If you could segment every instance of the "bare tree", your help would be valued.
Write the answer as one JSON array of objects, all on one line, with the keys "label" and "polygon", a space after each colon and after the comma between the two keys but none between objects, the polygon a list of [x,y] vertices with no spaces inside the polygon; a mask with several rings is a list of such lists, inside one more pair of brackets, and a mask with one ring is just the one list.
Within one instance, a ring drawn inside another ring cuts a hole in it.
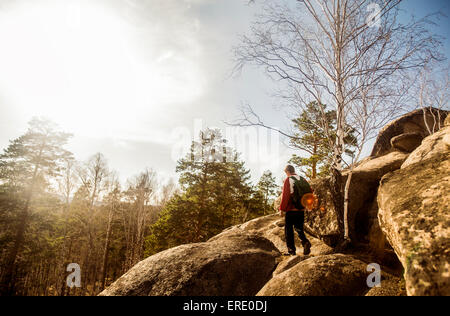
[{"label": "bare tree", "polygon": [[174,195],[178,193],[179,189],[177,185],[172,178],[164,185],[163,185],[160,191],[157,204],[162,208],[163,208],[172,197]]},{"label": "bare tree", "polygon": [[58,187],[59,191],[62,196],[64,203],[62,214],[63,222],[63,235],[60,256],[60,260],[63,264],[59,266],[57,278],[57,282],[61,287],[59,290],[60,295],[64,297],[67,286],[64,277],[66,266],[65,267],[66,258],[70,256],[70,252],[71,246],[70,245],[71,241],[67,237],[69,229],[68,226],[70,205],[71,201],[72,195],[78,183],[78,178],[76,174],[76,163],[74,159],[66,159],[62,167],[61,177],[58,181]]},{"label": "bare tree", "polygon": [[65,159],[62,169],[62,175],[60,179],[58,179],[58,188],[60,193],[61,193],[65,203],[66,208],[70,203],[72,195],[78,183],[78,178],[76,174],[76,163],[74,159]]},{"label": "bare tree", "polygon": [[122,218],[124,222],[126,241],[126,260],[124,270],[128,270],[129,269],[143,258],[144,242],[144,234],[147,226],[149,214],[149,209],[150,203],[155,193],[157,185],[157,179],[156,174],[152,169],[148,169],[143,172],[128,182],[128,189],[125,193],[126,197],[130,202],[130,209],[124,210]]},{"label": "bare tree", "polygon": [[104,200],[105,206],[108,211],[108,217],[103,255],[102,265],[101,272],[101,287],[102,291],[105,288],[107,273],[108,258],[111,239],[112,229],[112,224],[120,204],[122,194],[121,189],[120,183],[116,174],[112,172],[109,177],[107,184],[107,194]]},{"label": "bare tree", "polygon": [[[445,110],[449,110],[449,73],[450,69],[448,65],[445,67],[441,62],[436,62],[428,65],[420,72],[418,76],[413,77],[413,95],[416,107],[422,109],[424,117],[424,123],[427,130],[430,135],[439,130],[442,126],[442,119],[440,116],[441,112],[432,109]],[[428,118],[430,115],[432,119],[432,123]]]},{"label": "bare tree", "polygon": [[97,282],[96,266],[97,262],[92,262],[91,258],[95,249],[94,240],[95,242],[94,233],[94,225],[93,221],[96,204],[100,201],[102,193],[105,189],[106,181],[109,174],[106,158],[101,153],[97,153],[89,159],[83,168],[79,168],[78,173],[83,188],[88,196],[88,210],[87,217],[82,220],[86,224],[86,229],[88,240],[88,244],[82,266],[85,274],[84,279],[90,283],[92,277],[93,290],[94,294],[96,291],[96,280]]},{"label": "bare tree", "polygon": [[[250,64],[262,67],[272,79],[284,82],[287,95],[296,93],[299,101],[298,106],[304,108],[313,100],[318,103],[324,121],[326,117],[323,103],[332,106],[336,112],[336,137],[332,137],[332,131],[325,129],[326,133],[333,149],[331,187],[335,208],[343,234],[347,240],[349,235],[345,232],[344,209],[349,197],[342,192],[342,172],[344,164],[346,126],[354,127],[359,135],[360,149],[369,138],[369,134],[394,113],[398,113],[398,107],[407,90],[401,79],[410,71],[421,69],[433,59],[440,57],[435,54],[440,43],[427,29],[431,16],[418,20],[413,19],[405,25],[398,21],[399,5],[402,0],[300,0],[295,4],[285,1],[263,1],[263,11],[252,26],[250,35],[243,36],[240,45],[235,48],[236,64],[235,72],[239,72],[244,66]],[[250,106],[243,111],[243,118],[230,123],[239,126],[259,125],[267,127]],[[285,136],[292,137],[288,132],[279,131]]]}]

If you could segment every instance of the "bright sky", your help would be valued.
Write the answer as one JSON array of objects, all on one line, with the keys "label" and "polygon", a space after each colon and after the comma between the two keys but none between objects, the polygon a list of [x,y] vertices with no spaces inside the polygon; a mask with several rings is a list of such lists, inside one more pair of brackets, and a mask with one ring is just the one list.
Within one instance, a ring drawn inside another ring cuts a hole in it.
[{"label": "bright sky", "polygon": [[[232,62],[231,46],[238,40],[237,35],[247,32],[257,6],[247,6],[247,0],[33,0],[0,0],[0,149],[6,148],[9,140],[23,134],[32,116],[49,117],[65,130],[75,135],[68,146],[80,161],[100,151],[107,157],[110,167],[117,170],[123,180],[148,167],[156,169],[162,179],[175,176],[176,159],[180,157],[180,143],[188,143],[199,127],[214,126],[225,128],[223,120],[234,118],[242,101],[254,104],[267,123],[276,126],[287,124],[286,116],[273,108],[274,100],[270,96],[273,85],[261,72],[251,69],[238,78],[229,78]],[[277,135],[268,135],[265,130],[248,132],[259,140],[238,146],[255,181],[268,168],[281,180],[283,166],[292,154],[279,140]],[[410,0],[405,3],[405,9],[418,15],[444,8],[448,14],[449,7],[446,1],[431,0],[427,1]],[[446,36],[449,29],[447,18],[437,30]]]}]

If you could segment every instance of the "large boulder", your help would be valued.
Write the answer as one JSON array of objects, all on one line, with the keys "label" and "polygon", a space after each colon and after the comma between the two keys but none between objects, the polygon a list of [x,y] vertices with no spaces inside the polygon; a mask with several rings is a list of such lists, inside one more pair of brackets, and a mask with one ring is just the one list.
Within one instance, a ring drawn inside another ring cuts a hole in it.
[{"label": "large boulder", "polygon": [[161,252],[141,261],[99,295],[104,296],[251,296],[256,294],[271,277],[277,263],[277,258],[281,255],[276,247],[268,240],[258,235],[241,233],[237,233],[219,237],[209,242],[184,245]]},{"label": "large boulder", "polygon": [[306,255],[308,256],[301,255],[297,255],[295,256],[290,256],[283,260],[279,263],[276,269],[273,273],[274,276],[278,275],[290,269],[299,263],[313,257],[312,255]]},{"label": "large boulder", "polygon": [[379,217],[380,226],[395,251],[405,270],[406,287],[408,295],[450,295],[450,214],[449,210],[450,200],[450,154],[447,150],[434,155],[430,158],[414,163],[383,177],[378,192]]},{"label": "large boulder", "polygon": [[330,179],[330,177],[315,180],[310,183],[315,193],[318,197],[320,201],[320,207],[315,210],[306,212],[305,217],[305,230],[312,235],[321,240],[326,244],[333,247],[338,243],[342,235],[338,222],[338,218],[333,203]]},{"label": "large boulder", "polygon": [[444,122],[444,126],[450,126],[450,115],[447,115],[447,116]]},{"label": "large boulder", "polygon": [[415,132],[413,133],[406,133],[396,136],[391,139],[391,144],[392,148],[402,151],[407,152],[411,152],[416,149],[420,145],[423,138],[423,135],[419,133]]},{"label": "large boulder", "polygon": [[[412,151],[414,144],[418,146],[420,144],[419,140],[424,138],[429,135],[428,128],[436,128],[436,126],[444,126],[444,121],[448,114],[448,111],[440,110],[433,108],[427,108],[425,109],[419,109],[404,115],[385,126],[379,133],[373,148],[371,155],[373,157],[377,157],[385,155],[397,149],[392,146],[391,141],[393,138],[403,134],[403,144],[408,146],[408,151]],[[400,144],[401,142],[398,141],[393,144]],[[405,139],[409,139],[408,144]],[[412,135],[414,134],[414,142]]]},{"label": "large boulder", "polygon": [[[368,242],[368,236],[373,222],[371,218],[373,215],[369,213],[375,200],[380,179],[386,174],[392,171],[399,169],[408,156],[408,153],[398,152],[393,152],[383,156],[375,158],[370,158],[359,164],[353,171],[349,188],[349,212],[348,217],[350,238],[357,241]],[[308,232],[320,239],[330,246],[335,246],[342,234],[338,226],[338,218],[332,200],[330,185],[330,178],[325,178],[311,182],[315,193],[319,198],[321,206],[320,208],[306,214],[305,226]],[[344,186],[350,173],[346,170],[343,174],[343,184],[342,191],[344,191]]]},{"label": "large boulder", "polygon": [[417,149],[413,151],[402,165],[401,168],[405,168],[419,162],[426,160],[442,153],[450,151],[450,126],[446,126],[434,134],[433,134],[424,139],[421,144]]},{"label": "large boulder", "polygon": [[[226,236],[237,234],[257,234],[271,241],[280,252],[285,252],[287,251],[284,233],[284,218],[277,214],[273,214],[267,216],[261,217],[239,225],[234,226],[211,238],[209,241],[215,241]],[[309,236],[312,245],[311,250],[311,255],[319,255],[331,253],[333,249],[322,242],[318,239]],[[302,248],[300,240],[296,236],[295,242],[299,252],[300,252]]]},{"label": "large boulder", "polygon": [[374,252],[378,255],[382,255],[390,245],[387,240],[379,224],[378,217],[378,213],[379,209],[377,199],[373,203],[368,212],[368,220],[367,224],[368,230],[367,241]]},{"label": "large boulder", "polygon": [[291,268],[283,272],[276,275],[258,292],[257,296],[332,296],[355,295],[364,295],[369,289],[366,282],[369,272],[367,272],[367,264],[351,256],[340,254],[333,254],[309,258],[298,263]]},{"label": "large boulder", "polygon": [[365,295],[366,296],[406,296],[406,292],[404,282],[401,278],[392,276],[388,276],[388,277],[381,281],[380,286],[371,288]]},{"label": "large boulder", "polygon": [[[392,152],[383,156],[367,160],[355,168],[352,175],[349,188],[349,210],[348,217],[350,237],[354,240],[364,242],[368,242],[367,238],[373,222],[369,219],[374,216],[370,212],[371,208],[376,197],[379,182],[384,175],[400,168],[402,164],[408,157],[408,153],[398,152]],[[344,185],[348,178],[348,173],[344,173],[343,181]]]}]

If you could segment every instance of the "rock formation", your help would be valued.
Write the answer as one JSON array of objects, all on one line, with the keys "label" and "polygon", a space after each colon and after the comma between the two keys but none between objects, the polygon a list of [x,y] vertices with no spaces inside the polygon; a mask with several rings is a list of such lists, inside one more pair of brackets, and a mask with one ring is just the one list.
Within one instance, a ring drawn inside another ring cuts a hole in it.
[{"label": "rock formation", "polygon": [[405,144],[408,142],[400,142],[397,137],[397,142],[394,138],[402,135],[403,140],[409,139],[408,150],[412,151],[411,143],[421,144],[417,140],[418,136],[420,140],[421,140],[430,134],[428,128],[436,130],[443,126],[446,117],[448,113],[447,111],[439,110],[434,108],[430,109],[419,109],[409,113],[393,121],[384,127],[379,133],[373,148],[371,155],[372,157],[376,157],[384,155],[395,150],[392,145],[391,140],[394,139],[394,144],[401,143]]},{"label": "rock formation", "polygon": [[[278,214],[274,214],[259,218],[258,218],[243,224],[231,227],[220,234],[210,239],[209,241],[214,241],[230,235],[247,233],[256,234],[271,241],[280,252],[286,252],[286,246],[284,232],[284,220]],[[311,238],[312,248],[312,255],[319,255],[332,253],[333,249],[316,238]],[[302,248],[300,241],[296,238],[296,247],[300,249]]]},{"label": "rock formation", "polygon": [[[342,253],[336,253],[335,244],[341,235],[329,188],[329,177],[312,182],[315,193],[319,196],[322,208],[305,213],[305,229],[312,241],[312,253],[307,256],[282,257],[281,253],[286,251],[284,235],[284,220],[277,214],[265,216],[229,228],[206,242],[179,246],[154,255],[139,263],[105,290],[100,295],[311,295],[361,295],[372,296],[395,295],[450,295],[450,116],[446,118],[447,112],[434,109],[428,112],[418,110],[399,118],[382,129],[374,146],[372,156],[359,163],[354,169],[349,190],[349,227],[354,245]],[[368,287],[367,280],[370,273],[367,268],[370,263],[378,263],[381,268],[381,283],[379,287]],[[429,126],[442,125],[441,129],[432,135],[428,134]],[[344,184],[349,172],[343,172]],[[301,252],[301,246],[298,238],[296,244]]]},{"label": "rock formation", "polygon": [[[376,197],[379,182],[384,175],[392,171],[399,169],[403,163],[408,157],[408,153],[398,152],[396,151],[380,157],[367,159],[356,167],[353,171],[352,177],[349,189],[349,233],[351,238],[356,241],[366,241],[369,232],[371,228],[370,214],[368,213]],[[319,210],[307,213],[305,226],[308,232],[321,240],[331,246],[335,246],[340,237],[341,233],[338,226],[338,222],[336,212],[333,205],[329,187],[330,177],[318,180],[312,183],[314,191],[321,201],[321,207],[325,210]],[[343,172],[343,184],[345,184],[348,176],[348,172]]]},{"label": "rock formation", "polygon": [[420,145],[423,138],[423,137],[420,133],[414,132],[412,133],[406,133],[396,136],[391,139],[391,147],[395,150],[397,150],[409,153],[411,152]]},{"label": "rock formation", "polygon": [[445,141],[450,135],[450,127],[446,127],[440,131],[430,136],[423,141],[421,146],[414,151],[403,165],[401,169],[387,175],[382,178],[378,194],[379,216],[380,226],[396,253],[405,268],[405,278],[408,295],[450,295],[450,149],[449,144]]},{"label": "rock formation", "polygon": [[404,282],[401,278],[393,276],[388,276],[388,278],[384,280],[382,280],[380,286],[378,287],[374,287],[368,291],[365,295],[366,296],[406,296],[406,292],[404,288]]},{"label": "rock formation", "polygon": [[276,258],[281,254],[270,241],[257,235],[241,233],[242,234],[229,234],[209,242],[184,245],[161,252],[140,262],[99,295],[104,296],[215,296],[219,295],[240,296],[246,296],[255,295],[259,290],[270,278],[277,264]]},{"label": "rock formation", "polygon": [[450,151],[450,126],[445,126],[444,128],[424,139],[419,147],[411,153],[401,167],[403,169],[416,163],[432,158],[437,155]]},{"label": "rock formation", "polygon": [[313,257],[302,261],[285,271],[276,275],[258,292],[257,296],[331,296],[354,295],[361,295],[368,291],[366,281],[368,274],[366,270],[368,264],[347,255],[337,254],[328,255]]}]

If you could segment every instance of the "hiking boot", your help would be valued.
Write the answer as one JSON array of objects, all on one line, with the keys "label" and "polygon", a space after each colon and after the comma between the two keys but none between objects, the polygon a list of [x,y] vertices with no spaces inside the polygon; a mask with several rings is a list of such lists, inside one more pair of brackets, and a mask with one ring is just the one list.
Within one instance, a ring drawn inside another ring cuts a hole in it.
[{"label": "hiking boot", "polygon": [[289,250],[288,252],[283,254],[283,256],[296,256],[296,252],[294,251]]},{"label": "hiking boot", "polygon": [[302,242],[303,248],[303,254],[305,255],[309,255],[311,252],[311,243],[308,241],[304,242]]}]

